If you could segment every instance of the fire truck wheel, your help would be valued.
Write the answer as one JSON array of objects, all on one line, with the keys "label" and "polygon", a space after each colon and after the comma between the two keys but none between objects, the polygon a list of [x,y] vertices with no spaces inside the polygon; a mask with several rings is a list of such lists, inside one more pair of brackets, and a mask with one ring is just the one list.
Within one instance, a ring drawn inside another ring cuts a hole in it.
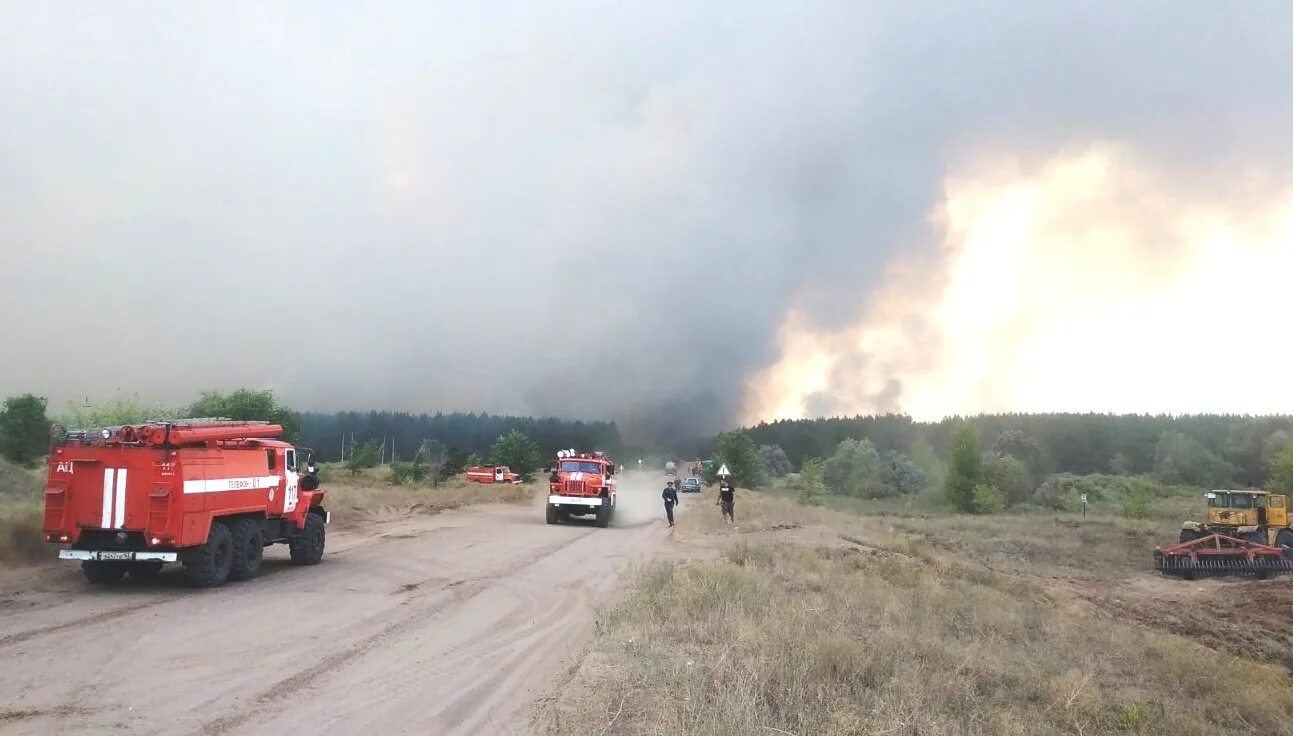
[{"label": "fire truck wheel", "polygon": [[89,582],[96,584],[108,584],[120,581],[126,572],[126,563],[87,560],[82,562],[82,572]]},{"label": "fire truck wheel", "polygon": [[260,523],[255,519],[240,519],[232,528],[232,557],[229,578],[236,581],[250,579],[258,574],[263,558],[263,537]]},{"label": "fire truck wheel", "polygon": [[313,565],[319,563],[323,555],[325,544],[325,524],[323,519],[320,515],[313,513],[307,513],[305,525],[303,532],[292,538],[289,543],[290,554],[292,563],[298,565]]},{"label": "fire truck wheel", "polygon": [[604,504],[597,509],[596,518],[597,526],[603,528],[609,527],[611,519],[611,506],[608,504]]},{"label": "fire truck wheel", "polygon": [[164,563],[160,561],[137,561],[129,563],[128,568],[128,575],[133,579],[142,581],[155,579],[163,569]]},{"label": "fire truck wheel", "polygon": [[546,508],[546,524],[553,525],[558,523],[558,512],[556,506],[549,504]]},{"label": "fire truck wheel", "polygon": [[228,527],[223,522],[213,522],[209,532],[207,542],[193,549],[185,563],[185,575],[188,582],[192,587],[201,588],[220,586],[228,579],[232,560],[232,536]]}]

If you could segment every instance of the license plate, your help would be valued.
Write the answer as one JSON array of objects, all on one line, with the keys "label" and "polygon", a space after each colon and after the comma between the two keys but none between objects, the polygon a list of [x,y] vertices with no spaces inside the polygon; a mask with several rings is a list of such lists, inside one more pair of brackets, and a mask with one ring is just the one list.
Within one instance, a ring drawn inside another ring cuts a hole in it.
[{"label": "license plate", "polygon": [[100,560],[131,560],[134,554],[130,552],[100,552],[99,557]]}]

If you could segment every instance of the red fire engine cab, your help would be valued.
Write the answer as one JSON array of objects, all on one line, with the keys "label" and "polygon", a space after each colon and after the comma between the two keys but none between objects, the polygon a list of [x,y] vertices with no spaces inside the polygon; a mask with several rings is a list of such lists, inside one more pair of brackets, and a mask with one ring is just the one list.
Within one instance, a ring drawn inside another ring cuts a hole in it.
[{"label": "red fire engine cab", "polygon": [[615,464],[603,452],[581,453],[570,451],[559,451],[549,479],[549,494],[545,520],[550,524],[566,521],[572,516],[594,515],[598,526],[608,527],[613,517],[616,503]]},{"label": "red fire engine cab", "polygon": [[69,545],[58,554],[61,559],[81,561],[83,573],[93,583],[115,583],[126,574],[141,579],[155,577],[166,563],[182,563],[187,581],[195,587],[210,587],[255,576],[261,567],[264,546],[287,543],[293,564],[314,565],[322,559],[329,516],[308,451],[279,440],[283,427],[262,422],[196,419],[72,431],[56,426],[52,432],[43,524],[45,542]]}]

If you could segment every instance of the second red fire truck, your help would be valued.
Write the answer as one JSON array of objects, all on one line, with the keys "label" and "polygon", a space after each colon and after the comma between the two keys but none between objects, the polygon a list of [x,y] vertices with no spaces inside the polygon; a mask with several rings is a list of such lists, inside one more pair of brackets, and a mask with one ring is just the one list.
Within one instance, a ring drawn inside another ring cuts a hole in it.
[{"label": "second red fire truck", "polygon": [[549,479],[549,495],[546,510],[546,520],[549,525],[567,521],[573,516],[582,517],[593,515],[599,527],[608,527],[613,518],[616,504],[616,466],[603,452],[579,453],[572,451],[559,451]]}]

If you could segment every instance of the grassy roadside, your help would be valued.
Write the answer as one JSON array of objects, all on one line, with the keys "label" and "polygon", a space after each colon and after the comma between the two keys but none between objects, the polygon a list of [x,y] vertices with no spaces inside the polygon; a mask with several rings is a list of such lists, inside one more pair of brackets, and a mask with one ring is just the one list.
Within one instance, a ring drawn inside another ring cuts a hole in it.
[{"label": "grassy roadside", "polygon": [[6,565],[21,564],[43,559],[48,555],[49,547],[41,541],[42,518],[41,495],[43,467],[37,472],[0,460],[0,564]]},{"label": "grassy roadside", "polygon": [[468,483],[463,478],[454,478],[436,485],[396,486],[389,483],[389,468],[380,467],[364,471],[356,476],[341,472],[333,472],[322,485],[328,492],[326,502],[333,515],[333,523],[340,528],[358,528],[370,523],[421,514],[431,514],[480,503],[528,503],[540,489],[540,483],[520,484],[482,484]]},{"label": "grassy roadside", "polygon": [[1233,656],[1239,647],[1210,648],[1196,640],[1102,612],[1070,592],[1070,582],[1116,586],[1128,575],[1142,575],[1161,522],[1105,518],[1081,520],[1061,515],[966,517],[938,516],[864,516],[796,505],[786,499],[747,493],[737,507],[739,530],[728,529],[707,500],[680,516],[678,534],[690,542],[715,544],[724,552],[710,559],[649,566],[638,574],[619,603],[607,613],[590,653],[539,720],[540,733],[743,735],[754,734],[1293,734],[1293,688],[1286,667]]}]

